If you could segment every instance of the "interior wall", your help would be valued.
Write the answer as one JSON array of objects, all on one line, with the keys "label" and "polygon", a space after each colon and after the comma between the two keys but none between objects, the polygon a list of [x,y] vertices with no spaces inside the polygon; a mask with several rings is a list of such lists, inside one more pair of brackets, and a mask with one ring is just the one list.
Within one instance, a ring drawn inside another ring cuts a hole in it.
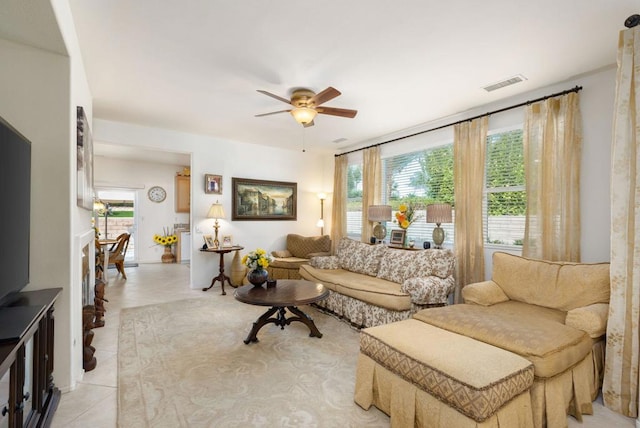
[{"label": "interior wall", "polygon": [[[192,153],[191,178],[192,193],[191,208],[192,255],[191,260],[191,287],[196,288],[207,287],[218,271],[218,255],[199,252],[205,234],[213,234],[213,219],[207,219],[206,215],[211,204],[217,201],[223,204],[226,218],[220,221],[220,235],[232,235],[234,242],[244,247],[242,254],[259,247],[270,251],[284,248],[287,233],[297,233],[303,235],[317,235],[321,232],[316,226],[320,213],[320,203],[317,197],[318,191],[331,192],[323,178],[327,176],[326,166],[333,162],[333,155],[270,148],[256,144],[230,141],[199,135],[97,119],[94,123],[94,140],[109,143],[171,151],[179,147],[180,151]],[[232,177],[297,182],[297,221],[235,221],[231,220]],[[215,174],[223,176],[221,195],[204,194],[204,174]],[[228,255],[225,259],[226,267],[230,270],[231,259]],[[330,212],[330,202],[325,207],[325,215]]]},{"label": "interior wall", "polygon": [[28,290],[62,286],[63,290],[56,304],[55,379],[60,388],[68,390],[72,381],[72,359],[77,357],[73,351],[80,343],[74,342],[76,336],[73,332],[71,320],[74,297],[72,293],[71,256],[72,241],[70,191],[73,185],[71,174],[72,168],[70,146],[72,119],[70,115],[70,58],[0,39],[0,94],[0,115],[32,142],[32,167],[30,259],[30,282]]},{"label": "interior wall", "polygon": [[[189,213],[175,213],[175,177],[177,172],[181,171],[185,165],[171,165],[158,163],[144,162],[99,156],[95,158],[94,169],[96,182],[106,185],[110,183],[116,183],[120,186],[131,186],[136,195],[137,204],[134,208],[138,218],[136,242],[136,252],[139,263],[160,263],[164,247],[154,244],[153,239],[154,234],[163,234],[163,228],[172,229],[175,223],[190,223]],[[147,190],[153,186],[161,186],[168,192],[165,201],[158,203],[150,201],[147,196]]]},{"label": "interior wall", "polygon": [[[548,95],[578,86],[582,86],[580,93],[580,103],[583,125],[583,136],[581,174],[581,256],[582,262],[598,262],[610,260],[610,189],[612,126],[616,70],[614,66],[579,76],[560,83],[506,99],[499,102],[487,104],[459,114],[427,123],[402,131],[364,142],[357,147],[363,147],[436,127]],[[490,116],[490,127],[498,128],[524,122],[523,108]],[[453,128],[449,127],[444,129],[424,134],[424,139],[434,146],[453,141]],[[412,139],[406,139],[383,146],[384,154],[388,156],[412,150]],[[485,246],[485,272],[487,279],[491,277],[493,252],[506,250],[493,246]],[[515,254],[522,253],[518,248],[512,248],[505,251]]]}]

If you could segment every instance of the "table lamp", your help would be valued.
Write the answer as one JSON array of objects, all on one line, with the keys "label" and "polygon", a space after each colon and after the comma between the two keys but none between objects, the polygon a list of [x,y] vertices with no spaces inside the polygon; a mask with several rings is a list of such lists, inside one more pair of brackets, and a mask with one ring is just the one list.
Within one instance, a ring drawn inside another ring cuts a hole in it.
[{"label": "table lamp", "polygon": [[386,226],[381,222],[390,221],[392,218],[392,207],[389,205],[372,205],[368,207],[368,220],[374,222],[378,222],[378,224],[374,226],[373,231],[373,235],[379,242],[385,239],[387,232]]},{"label": "table lamp", "polygon": [[445,238],[445,231],[440,227],[441,223],[452,223],[452,208],[450,204],[445,203],[441,204],[431,204],[427,205],[426,223],[435,223],[436,227],[433,231],[433,236],[434,248],[441,249]]},{"label": "table lamp", "polygon": [[224,219],[225,215],[222,204],[217,202],[212,204],[207,215],[207,218],[214,218],[215,220],[214,227],[215,231],[214,246],[215,248],[219,248],[218,232],[219,226],[218,219]]}]

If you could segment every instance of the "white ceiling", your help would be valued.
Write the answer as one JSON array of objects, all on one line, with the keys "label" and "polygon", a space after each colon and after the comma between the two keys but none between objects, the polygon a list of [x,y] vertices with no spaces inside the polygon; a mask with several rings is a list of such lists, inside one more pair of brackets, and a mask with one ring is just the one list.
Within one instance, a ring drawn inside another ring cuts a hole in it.
[{"label": "white ceiling", "polygon": [[[402,2],[375,0],[329,0],[312,2],[248,0],[241,1],[215,0],[69,0],[94,102],[94,118],[122,121],[298,150],[304,144],[308,150],[338,151],[380,136],[558,82],[615,63],[618,34],[628,16],[640,12],[639,0],[520,0],[450,1],[406,0]],[[304,129],[287,113],[255,119],[256,114],[286,109],[288,105],[256,92],[258,88],[288,98],[293,88],[306,87],[318,92],[331,85],[343,93],[325,105],[359,110],[355,119],[319,115],[313,127]],[[482,87],[519,73],[529,80],[488,94]],[[2,30],[0,36],[12,37]]]}]

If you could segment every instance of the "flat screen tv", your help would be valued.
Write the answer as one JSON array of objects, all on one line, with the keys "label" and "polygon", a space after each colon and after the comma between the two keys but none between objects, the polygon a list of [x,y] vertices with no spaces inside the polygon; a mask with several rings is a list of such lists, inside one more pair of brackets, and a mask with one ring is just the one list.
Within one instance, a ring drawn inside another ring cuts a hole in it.
[{"label": "flat screen tv", "polygon": [[31,143],[8,123],[0,117],[0,219],[2,242],[0,246],[0,307],[10,294],[21,290],[29,283],[30,235],[31,160]]}]

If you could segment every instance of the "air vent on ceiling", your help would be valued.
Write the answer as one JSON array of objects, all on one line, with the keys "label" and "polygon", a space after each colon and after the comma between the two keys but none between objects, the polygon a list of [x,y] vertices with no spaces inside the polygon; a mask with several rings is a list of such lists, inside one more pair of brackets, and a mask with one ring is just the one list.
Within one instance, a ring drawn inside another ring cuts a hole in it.
[{"label": "air vent on ceiling", "polygon": [[347,141],[347,138],[338,138],[338,139],[331,141],[336,144],[341,143]]},{"label": "air vent on ceiling", "polygon": [[527,80],[523,75],[519,74],[514,76],[495,83],[489,85],[482,88],[488,92],[489,92],[508,86]]}]

